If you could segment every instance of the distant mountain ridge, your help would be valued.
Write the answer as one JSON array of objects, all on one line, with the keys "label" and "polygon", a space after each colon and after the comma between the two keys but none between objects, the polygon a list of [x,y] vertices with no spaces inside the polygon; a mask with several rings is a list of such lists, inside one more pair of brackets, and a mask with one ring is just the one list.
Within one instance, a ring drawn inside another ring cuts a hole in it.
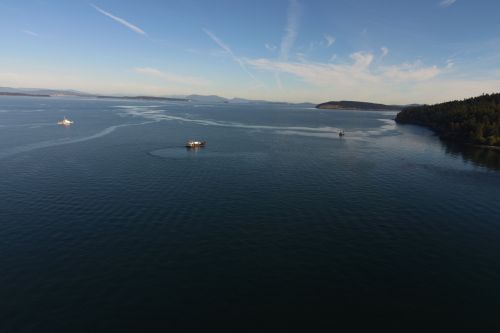
[{"label": "distant mountain ridge", "polygon": [[151,96],[113,96],[98,95],[92,97],[103,99],[116,99],[137,100],[143,100],[162,101],[175,101],[186,102],[190,100],[183,98],[159,97]]},{"label": "distant mountain ridge", "polygon": [[388,105],[375,103],[355,101],[332,101],[323,103],[316,106],[316,108],[321,109],[344,109],[367,110],[372,110],[376,111],[385,110],[391,110],[398,111],[402,110],[405,106],[397,105]]},{"label": "distant mountain ridge", "polygon": [[91,98],[114,99],[148,100],[167,101],[188,101],[188,99],[184,98],[154,97],[156,96],[119,96],[99,95],[87,93],[75,90],[64,90],[50,89],[28,88],[22,88],[0,87],[0,95],[9,96],[18,96],[41,97],[86,97]]},{"label": "distant mountain ridge", "polygon": [[0,87],[0,93],[12,93],[21,94],[38,95],[61,96],[68,96],[89,97],[93,97],[93,95],[75,90],[62,90],[54,89],[32,88],[18,88],[4,87]]},{"label": "distant mountain ridge", "polygon": [[191,101],[193,101],[205,103],[224,103],[230,100],[227,99],[216,95],[202,95],[192,94],[185,97],[185,98]]},{"label": "distant mountain ridge", "polygon": [[51,97],[50,95],[34,94],[27,93],[13,92],[1,92],[0,90],[0,96],[16,96],[33,97]]},{"label": "distant mountain ridge", "polygon": [[262,100],[255,100],[240,98],[234,98],[230,99],[215,95],[201,95],[197,94],[185,95],[157,96],[146,96],[142,95],[134,96],[104,95],[92,94],[75,90],[41,89],[43,88],[22,88],[0,87],[0,95],[9,96],[53,97],[82,97],[89,98],[112,99],[143,100],[168,101],[187,102],[212,103],[250,104],[273,104],[292,105],[304,107],[314,107],[314,104],[310,103],[299,103],[277,102]]},{"label": "distant mountain ridge", "polygon": [[194,94],[190,95],[184,97],[189,100],[194,102],[209,103],[219,103],[242,104],[274,104],[293,105],[297,105],[307,107],[312,107],[316,104],[310,103],[298,103],[280,102],[261,100],[256,100],[241,98],[237,98],[237,97],[230,99],[215,95],[198,95]]}]

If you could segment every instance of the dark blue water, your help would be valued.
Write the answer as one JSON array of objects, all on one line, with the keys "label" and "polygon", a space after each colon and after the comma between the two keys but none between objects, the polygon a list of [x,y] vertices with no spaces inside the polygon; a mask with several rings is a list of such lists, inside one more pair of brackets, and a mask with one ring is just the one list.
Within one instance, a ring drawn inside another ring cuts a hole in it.
[{"label": "dark blue water", "polygon": [[[428,129],[394,124],[394,112],[321,111],[282,105],[205,105],[109,100],[4,97],[0,99],[0,332],[17,332],[204,331],[215,325],[239,331],[281,331],[305,326],[304,331],[329,331],[341,325],[370,329],[380,325],[406,331],[418,325],[432,329],[474,328],[486,331],[500,329],[500,153],[442,143]],[[182,147],[188,138],[207,140],[208,147],[193,152]],[[54,124],[65,115],[76,123],[67,129]],[[344,129],[347,136],[339,139],[337,130]]]}]

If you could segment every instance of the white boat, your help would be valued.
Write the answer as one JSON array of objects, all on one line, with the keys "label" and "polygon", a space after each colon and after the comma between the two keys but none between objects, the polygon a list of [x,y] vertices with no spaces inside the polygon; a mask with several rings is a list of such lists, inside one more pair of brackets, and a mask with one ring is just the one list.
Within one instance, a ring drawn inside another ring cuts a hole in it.
[{"label": "white boat", "polygon": [[189,148],[193,148],[204,147],[206,144],[206,142],[204,141],[188,140],[186,143],[186,147]]},{"label": "white boat", "polygon": [[60,121],[58,121],[57,125],[69,126],[75,122],[68,119],[65,116],[64,119]]}]

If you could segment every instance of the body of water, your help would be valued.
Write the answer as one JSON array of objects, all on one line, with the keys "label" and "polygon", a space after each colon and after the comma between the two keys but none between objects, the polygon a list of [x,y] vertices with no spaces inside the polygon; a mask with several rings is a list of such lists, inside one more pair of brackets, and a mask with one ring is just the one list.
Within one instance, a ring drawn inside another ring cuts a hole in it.
[{"label": "body of water", "polygon": [[[0,332],[65,332],[154,331],[206,331],[209,325],[221,325],[239,331],[281,330],[303,324],[310,332],[345,324],[368,328],[379,324],[406,330],[419,323],[431,329],[474,328],[500,328],[500,152],[444,144],[427,129],[394,124],[395,112],[332,111],[308,109],[286,105],[254,105],[170,103],[112,100],[0,97]],[[204,149],[187,150],[183,144],[190,138],[208,141]],[[67,128],[55,124],[65,116],[76,122]],[[347,134],[341,139],[337,134],[342,128]]]}]

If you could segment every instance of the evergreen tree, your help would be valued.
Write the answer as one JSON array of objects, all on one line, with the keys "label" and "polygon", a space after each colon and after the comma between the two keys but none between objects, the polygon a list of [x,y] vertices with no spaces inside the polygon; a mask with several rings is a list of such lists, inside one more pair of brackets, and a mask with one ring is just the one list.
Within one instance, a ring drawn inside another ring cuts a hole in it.
[{"label": "evergreen tree", "polygon": [[426,126],[438,132],[442,138],[456,140],[469,143],[495,145],[500,146],[500,94],[485,94],[481,96],[460,101],[455,101],[433,105],[426,105],[406,108],[397,115],[396,120],[399,123],[413,124]]}]

